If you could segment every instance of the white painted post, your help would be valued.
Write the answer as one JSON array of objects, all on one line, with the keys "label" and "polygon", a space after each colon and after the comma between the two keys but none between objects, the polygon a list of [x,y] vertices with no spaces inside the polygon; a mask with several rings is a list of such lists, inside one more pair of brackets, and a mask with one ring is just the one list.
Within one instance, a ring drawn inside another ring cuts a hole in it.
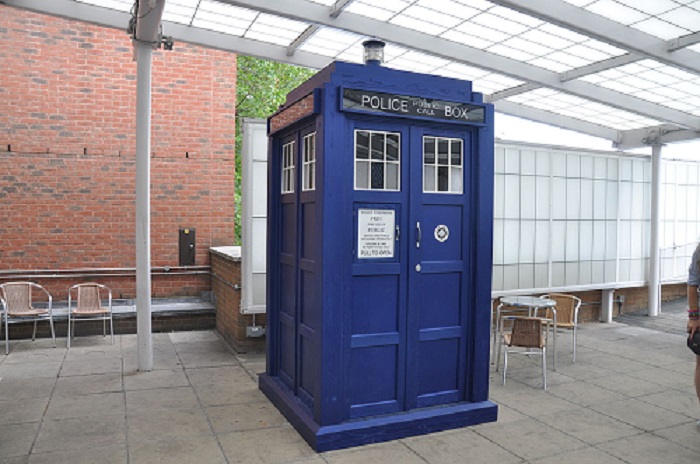
[{"label": "white painted post", "polygon": [[153,367],[153,359],[151,319],[151,258],[150,235],[150,167],[151,145],[151,89],[152,45],[135,41],[134,45],[136,53],[137,67],[136,137],[136,293],[137,325],[138,365],[139,371],[151,371]]},{"label": "white painted post", "polygon": [[652,147],[651,208],[650,241],[650,252],[648,286],[649,295],[648,316],[658,316],[660,311],[660,238],[661,216],[660,211],[662,148],[661,143],[655,143]]},{"label": "white painted post", "polygon": [[611,323],[613,320],[613,303],[614,289],[602,289],[601,308],[600,321],[606,323]]}]

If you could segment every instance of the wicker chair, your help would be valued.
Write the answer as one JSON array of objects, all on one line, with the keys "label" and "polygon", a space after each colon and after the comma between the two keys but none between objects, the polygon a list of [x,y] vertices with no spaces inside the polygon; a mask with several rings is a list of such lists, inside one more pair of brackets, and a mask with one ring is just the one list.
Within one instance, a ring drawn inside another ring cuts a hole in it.
[{"label": "wicker chair", "polygon": [[[541,296],[547,298],[556,301],[557,328],[566,328],[572,330],[572,344],[573,358],[572,362],[576,363],[578,316],[582,300],[572,295],[555,293],[549,294]],[[548,307],[546,317],[551,318],[551,311]]]},{"label": "wicker chair", "polygon": [[[110,326],[111,341],[114,343],[112,312],[112,293],[110,289],[104,285],[96,283],[84,283],[74,285],[69,289],[68,296],[68,335],[67,348],[70,348],[71,338],[74,337],[75,323],[78,320],[103,320],[103,336],[106,336],[106,321],[109,320]],[[104,293],[107,293],[108,306],[104,307],[102,304]],[[73,306],[73,295],[77,293],[77,298],[75,308]]]},{"label": "wicker chair", "polygon": [[547,386],[546,367],[546,358],[547,330],[541,319],[536,317],[506,316],[508,320],[512,321],[512,331],[509,333],[503,333],[504,354],[503,379],[502,384],[505,386],[508,363],[508,355],[512,348],[516,347],[527,349],[519,352],[528,355],[532,355],[536,349],[540,351],[542,362],[542,369],[543,387],[546,391]]},{"label": "wicker chair", "polygon": [[503,316],[510,315],[525,315],[530,316],[531,308],[520,306],[514,306],[501,303],[495,308],[495,317],[492,312],[492,335],[493,339],[492,344],[492,356],[491,354],[492,363],[496,363],[496,371],[498,371],[498,361],[500,358],[501,351],[500,346],[501,341],[498,338],[498,334],[502,333]]},{"label": "wicker chair", "polygon": [[[4,326],[6,346],[6,354],[9,354],[9,324],[12,323],[34,321],[34,327],[32,341],[36,338],[37,321],[48,319],[50,325],[54,348],[56,345],[55,334],[52,315],[52,298],[48,291],[40,285],[32,282],[9,282],[0,285],[0,299],[2,303],[2,318],[4,321]],[[34,291],[40,291],[45,294],[48,302],[46,309],[38,308],[34,308],[32,304],[33,296]]]}]

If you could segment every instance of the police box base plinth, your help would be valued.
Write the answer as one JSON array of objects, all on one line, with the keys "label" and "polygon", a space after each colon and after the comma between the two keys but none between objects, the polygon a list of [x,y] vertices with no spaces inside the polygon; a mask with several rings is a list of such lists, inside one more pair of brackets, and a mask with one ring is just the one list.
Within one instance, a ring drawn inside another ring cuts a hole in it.
[{"label": "police box base plinth", "polygon": [[496,421],[497,417],[497,405],[490,401],[471,403],[463,402],[413,410],[399,413],[349,420],[336,425],[320,426],[314,421],[309,412],[278,378],[263,373],[260,377],[260,389],[315,451],[322,452],[382,442]]}]

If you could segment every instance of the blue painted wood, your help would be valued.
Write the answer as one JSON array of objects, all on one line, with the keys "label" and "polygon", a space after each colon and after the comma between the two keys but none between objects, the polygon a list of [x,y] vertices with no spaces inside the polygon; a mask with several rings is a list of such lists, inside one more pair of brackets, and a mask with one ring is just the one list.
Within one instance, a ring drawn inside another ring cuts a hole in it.
[{"label": "blue painted wood", "polygon": [[[488,401],[489,320],[493,171],[493,106],[485,104],[486,124],[450,123],[341,110],[340,93],[343,87],[473,104],[483,102],[480,95],[472,93],[470,82],[345,63],[334,63],[290,93],[280,112],[313,92],[315,113],[272,134],[269,153],[268,246],[268,369],[260,380],[260,388],[316,450],[329,450],[495,420],[497,407]],[[400,135],[401,191],[363,191],[354,189],[354,130],[392,132]],[[422,192],[422,139],[424,135],[461,139],[464,147],[463,195]],[[362,259],[357,255],[358,213],[360,209],[393,209],[399,230],[393,258]],[[294,195],[280,195],[280,154],[284,141],[297,140],[297,188]],[[301,141],[310,131],[316,131],[316,190],[301,193]],[[444,226],[451,232],[444,243],[435,239],[435,230]],[[416,247],[418,221],[422,227],[421,247]]]}]

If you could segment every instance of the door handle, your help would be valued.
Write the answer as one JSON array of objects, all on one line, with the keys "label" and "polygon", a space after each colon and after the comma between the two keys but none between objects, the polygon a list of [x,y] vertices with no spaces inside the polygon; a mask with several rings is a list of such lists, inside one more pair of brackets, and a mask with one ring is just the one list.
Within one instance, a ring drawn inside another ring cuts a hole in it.
[{"label": "door handle", "polygon": [[398,225],[396,225],[395,228],[395,240],[398,241],[400,240],[400,229]]},{"label": "door handle", "polygon": [[416,248],[420,248],[420,244],[422,236],[422,234],[420,222],[416,222],[416,233],[417,231],[416,240]]}]

